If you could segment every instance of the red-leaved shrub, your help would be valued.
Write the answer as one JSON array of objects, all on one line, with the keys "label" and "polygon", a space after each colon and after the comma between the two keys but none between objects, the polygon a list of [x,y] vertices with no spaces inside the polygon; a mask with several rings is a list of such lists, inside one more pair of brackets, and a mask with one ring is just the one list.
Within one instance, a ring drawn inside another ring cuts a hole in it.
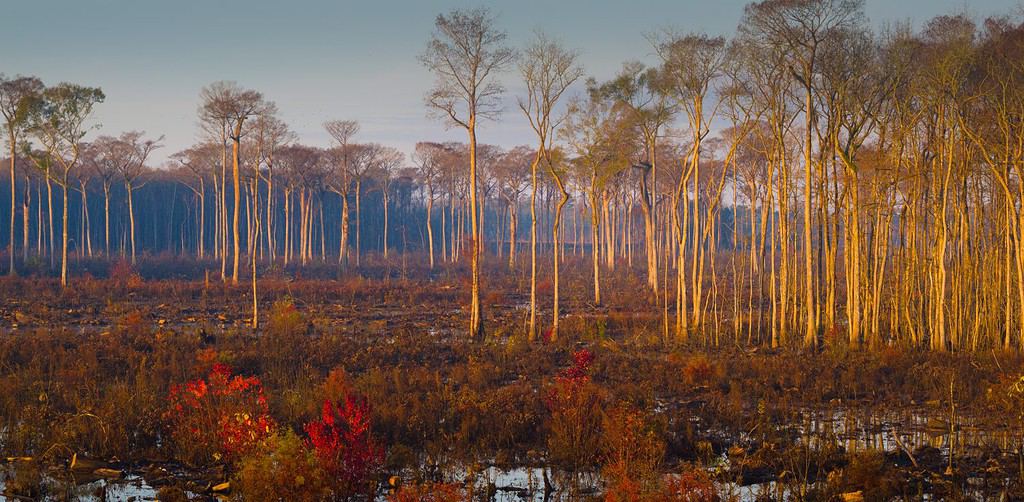
[{"label": "red-leaved shrub", "polygon": [[324,401],[320,419],[307,423],[304,428],[309,437],[308,444],[313,450],[323,469],[336,484],[335,488],[339,495],[344,496],[363,493],[372,493],[372,478],[382,465],[384,457],[383,450],[372,436],[370,407],[366,399],[349,394],[341,402],[335,403],[329,400]]},{"label": "red-leaved shrub", "polygon": [[720,500],[714,482],[707,472],[699,467],[684,468],[678,475],[669,476],[663,492],[663,500],[674,502],[716,502]]},{"label": "red-leaved shrub", "polygon": [[601,422],[600,406],[601,402],[599,391],[591,382],[589,368],[594,358],[592,353],[584,348],[573,353],[573,365],[561,372],[555,377],[553,385],[549,387],[545,402],[551,414],[549,426],[548,447],[549,460],[556,465],[561,467],[574,474],[595,465],[597,458],[597,450],[594,446],[598,444]]},{"label": "red-leaved shrub", "polygon": [[232,462],[252,451],[259,442],[268,436],[274,426],[260,380],[256,377],[245,377],[232,374],[231,368],[224,364],[218,363],[213,365],[206,379],[200,378],[181,385],[172,385],[168,398],[169,408],[165,415],[173,442],[183,460],[197,464],[205,464],[211,461],[223,460]]}]

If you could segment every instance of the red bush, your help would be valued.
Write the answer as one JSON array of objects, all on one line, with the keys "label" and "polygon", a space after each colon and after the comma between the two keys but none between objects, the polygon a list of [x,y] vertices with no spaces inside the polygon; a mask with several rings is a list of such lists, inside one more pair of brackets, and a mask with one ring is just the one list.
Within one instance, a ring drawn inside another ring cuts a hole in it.
[{"label": "red bush", "polygon": [[584,348],[573,354],[573,365],[559,373],[548,391],[545,402],[551,414],[549,423],[548,450],[549,460],[573,473],[592,466],[597,459],[597,449],[593,447],[599,439],[601,398],[598,389],[590,382],[589,369],[593,359],[593,354]]},{"label": "red bush", "polygon": [[371,488],[369,482],[383,463],[383,450],[372,437],[370,407],[365,398],[357,398],[352,394],[348,394],[338,405],[328,400],[324,401],[320,419],[307,423],[304,429],[309,436],[307,444],[312,448],[323,469],[338,482],[337,488],[341,495],[349,495],[369,492]]},{"label": "red bush", "polygon": [[269,435],[275,424],[270,416],[260,380],[256,377],[232,376],[232,369],[223,363],[213,365],[206,379],[200,378],[171,388],[168,399],[170,406],[164,418],[169,422],[172,439],[186,460],[201,463],[222,459],[232,462],[252,451],[257,444]]},{"label": "red bush", "polygon": [[698,467],[686,468],[678,475],[670,476],[663,492],[663,500],[675,502],[716,502],[720,500],[714,482],[706,472]]}]

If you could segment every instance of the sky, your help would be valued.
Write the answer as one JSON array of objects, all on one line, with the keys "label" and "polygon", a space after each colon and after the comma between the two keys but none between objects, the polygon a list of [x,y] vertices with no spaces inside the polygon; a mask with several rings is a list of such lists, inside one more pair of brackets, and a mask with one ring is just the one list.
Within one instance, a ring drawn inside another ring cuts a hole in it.
[{"label": "sky", "polygon": [[[465,133],[428,116],[423,97],[434,79],[417,60],[431,34],[435,15],[456,8],[487,6],[498,16],[499,26],[507,32],[510,46],[524,47],[538,29],[579,51],[585,74],[601,80],[611,78],[626,60],[656,61],[645,35],[667,28],[730,36],[738,23],[747,0],[524,0],[487,2],[391,0],[0,0],[4,5],[0,23],[0,74],[40,76],[48,85],[63,81],[101,87],[108,98],[95,110],[96,134],[116,135],[129,130],[144,130],[151,136],[165,135],[165,147],[153,154],[155,165],[198,140],[196,113],[200,88],[214,81],[229,80],[258,91],[277,104],[282,116],[303,143],[326,147],[330,140],[320,124],[329,119],[358,120],[362,126],[356,141],[383,143],[410,153],[416,141],[464,140]],[[966,13],[975,18],[1020,12],[1020,0],[866,0],[866,13],[873,27],[906,20],[916,27],[937,14]],[[514,69],[500,76],[507,89],[506,108],[499,121],[485,122],[478,129],[479,141],[507,147],[533,143],[529,127],[513,100],[523,89]]]}]

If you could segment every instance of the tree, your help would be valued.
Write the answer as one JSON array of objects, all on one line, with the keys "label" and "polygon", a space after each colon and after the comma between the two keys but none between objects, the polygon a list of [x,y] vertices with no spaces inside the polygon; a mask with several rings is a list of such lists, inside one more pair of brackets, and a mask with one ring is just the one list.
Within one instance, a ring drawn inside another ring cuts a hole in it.
[{"label": "tree", "polygon": [[426,225],[429,262],[431,268],[435,267],[434,238],[432,219],[433,204],[435,199],[435,185],[438,181],[441,173],[441,163],[443,162],[444,146],[438,143],[420,142],[416,144],[413,159],[417,166],[419,180],[426,191],[424,195],[426,206],[425,221]]},{"label": "tree", "polygon": [[388,257],[389,237],[389,202],[392,185],[405,158],[403,153],[394,148],[388,147],[378,147],[379,152],[375,160],[374,173],[381,191],[384,216],[383,223],[383,255],[385,259]]},{"label": "tree", "polygon": [[171,159],[177,161],[195,176],[200,186],[194,188],[189,185],[199,199],[198,218],[198,231],[196,251],[198,258],[203,259],[205,255],[205,249],[206,179],[208,175],[216,176],[215,170],[217,151],[217,145],[210,143],[201,143],[172,155]]},{"label": "tree", "polygon": [[614,79],[600,85],[592,79],[587,82],[588,92],[595,93],[603,99],[612,99],[623,109],[641,135],[644,145],[643,158],[633,165],[640,171],[640,199],[644,222],[648,285],[656,299],[658,294],[658,267],[656,242],[656,230],[657,226],[656,209],[658,182],[658,141],[662,128],[671,122],[675,112],[668,98],[662,77],[656,68],[647,68],[639,62],[628,62]]},{"label": "tree", "polygon": [[673,194],[672,215],[677,241],[677,304],[676,337],[685,337],[687,300],[685,274],[686,266],[687,240],[690,230],[690,210],[684,207],[682,220],[679,214],[680,201],[686,203],[689,179],[693,179],[693,231],[691,280],[693,288],[693,323],[699,325],[702,304],[698,269],[704,271],[700,258],[705,243],[701,241],[700,200],[701,162],[702,142],[711,131],[710,127],[718,109],[717,105],[706,108],[706,101],[716,79],[721,75],[726,56],[726,43],[724,37],[711,37],[701,34],[688,34],[682,35],[670,32],[653,44],[662,60],[661,71],[665,86],[672,94],[678,108],[684,111],[690,135],[690,151]]},{"label": "tree", "polygon": [[114,148],[120,150],[121,161],[119,165],[119,170],[125,184],[129,217],[129,229],[131,248],[131,263],[136,264],[136,230],[133,192],[145,185],[144,181],[140,183],[141,177],[145,172],[145,163],[152,151],[160,147],[163,136],[154,140],[143,138],[145,132],[131,131],[122,134],[115,143]]},{"label": "tree", "polygon": [[584,190],[591,205],[591,231],[594,303],[598,305],[602,304],[600,284],[600,256],[599,235],[601,226],[600,209],[606,200],[603,196],[607,185],[615,176],[629,168],[629,144],[633,138],[628,122],[614,112],[612,104],[597,93],[590,93],[586,99],[577,98],[570,102],[562,134],[568,146],[569,154],[573,156],[573,166],[577,171],[577,178],[584,183]]},{"label": "tree", "polygon": [[766,42],[788,49],[789,69],[792,76],[804,89],[804,107],[805,129],[803,150],[805,183],[803,222],[805,325],[804,343],[808,346],[816,344],[818,335],[818,308],[815,299],[812,254],[812,193],[814,169],[812,156],[813,140],[812,136],[815,126],[814,83],[820,56],[820,48],[825,38],[837,30],[859,26],[863,19],[863,0],[765,0],[750,4],[745,8],[743,21],[740,26],[741,32],[748,32],[764,38]]},{"label": "tree", "polygon": [[363,183],[369,175],[376,164],[376,160],[380,150],[380,145],[372,144],[357,144],[349,146],[348,160],[349,170],[349,176],[352,181],[355,194],[356,232],[355,255],[356,266],[360,266],[362,225],[362,191]]},{"label": "tree", "polygon": [[[518,100],[519,107],[527,118],[538,139],[538,147],[530,166],[531,174],[531,295],[529,337],[532,341],[536,337],[537,227],[536,205],[537,183],[537,171],[539,163],[544,161],[548,167],[561,192],[562,198],[558,204],[559,215],[568,198],[562,179],[558,176],[550,155],[549,144],[561,120],[553,115],[555,107],[561,97],[583,74],[582,68],[577,62],[577,53],[566,49],[542,33],[537,33],[533,42],[525,49],[518,68],[526,86],[526,95]],[[559,258],[557,234],[558,217],[555,221],[554,300],[552,339],[557,337],[559,310],[559,279],[558,274]]]},{"label": "tree", "polygon": [[261,113],[268,106],[260,92],[243,89],[233,82],[217,82],[204,89],[201,95],[202,102],[200,110],[200,116],[212,123],[220,125],[222,137],[230,138],[232,142],[233,211],[232,215],[233,253],[231,280],[234,285],[238,283],[240,247],[240,238],[239,225],[241,188],[240,179],[240,150],[241,138],[246,132],[243,127],[246,120]]},{"label": "tree", "polygon": [[351,138],[360,131],[358,122],[350,120],[333,120],[322,124],[336,144],[337,170],[335,175],[327,185],[342,198],[342,210],[340,226],[339,263],[346,264],[348,256],[349,222],[349,207],[348,196],[351,185],[350,175],[351,171],[352,150]]},{"label": "tree", "polygon": [[522,195],[531,185],[531,173],[529,167],[536,155],[535,150],[528,146],[522,145],[513,148],[503,154],[495,166],[495,175],[499,184],[499,194],[506,202],[509,214],[509,256],[508,265],[510,270],[515,270],[517,262],[517,253],[518,243],[517,232],[519,225],[519,209]]},{"label": "tree", "polygon": [[[10,179],[11,209],[9,227],[9,240],[8,244],[9,264],[8,274],[12,276],[16,275],[15,256],[16,184],[16,164],[18,139],[28,124],[31,111],[40,98],[44,86],[40,79],[33,77],[18,77],[9,78],[0,73],[0,114],[4,118],[8,138],[10,170]],[[28,232],[27,226],[22,232]]]},{"label": "tree", "polygon": [[[100,89],[66,83],[62,83],[43,91],[41,100],[33,107],[28,119],[29,130],[43,145],[47,159],[40,161],[48,166],[54,160],[61,171],[45,170],[63,190],[61,267],[60,278],[62,288],[67,286],[68,216],[68,191],[71,172],[78,164],[82,148],[82,140],[92,127],[85,125],[95,106],[106,98]],[[26,148],[26,153],[38,157],[30,148]]]},{"label": "tree", "polygon": [[513,62],[516,53],[505,45],[506,33],[495,26],[496,20],[488,10],[479,8],[471,10],[456,10],[436,16],[434,32],[419,60],[436,76],[435,85],[426,98],[428,107],[442,117],[450,124],[463,128],[467,133],[469,141],[469,181],[472,243],[471,264],[472,272],[470,330],[471,337],[480,338],[484,333],[482,308],[480,301],[480,242],[482,235],[478,223],[477,174],[477,148],[476,127],[480,119],[495,118],[500,110],[500,97],[504,89],[496,76]]},{"label": "tree", "polygon": [[256,169],[255,173],[258,179],[263,179],[266,184],[266,197],[265,236],[266,246],[271,262],[276,261],[276,247],[274,217],[274,187],[275,157],[277,150],[295,139],[295,135],[284,122],[276,116],[277,111],[275,106],[266,106],[256,118],[253,128],[255,132],[255,142],[257,146],[257,164],[261,162],[266,169]]}]

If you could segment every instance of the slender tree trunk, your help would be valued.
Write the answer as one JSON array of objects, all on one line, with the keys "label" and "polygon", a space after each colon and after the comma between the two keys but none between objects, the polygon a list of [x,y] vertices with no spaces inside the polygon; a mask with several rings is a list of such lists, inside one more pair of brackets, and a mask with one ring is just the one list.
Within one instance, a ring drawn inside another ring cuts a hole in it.
[{"label": "slender tree trunk", "polygon": [[53,223],[54,219],[53,212],[53,204],[52,183],[49,171],[46,174],[47,202],[48,230],[49,239],[48,244],[50,268],[52,270],[55,264],[54,240],[54,227]]},{"label": "slender tree trunk", "polygon": [[531,164],[531,192],[530,201],[531,223],[531,281],[530,304],[530,314],[528,334],[528,340],[532,342],[536,337],[537,284],[537,251],[538,243],[537,226],[538,222],[537,213],[537,203],[538,181],[537,176],[538,166],[543,149],[543,145],[538,150]]},{"label": "slender tree trunk", "polygon": [[284,239],[285,239],[283,252],[284,256],[284,263],[286,267],[289,264],[292,246],[292,222],[291,209],[292,189],[286,186],[284,193]]},{"label": "slender tree trunk", "polygon": [[22,255],[23,259],[28,257],[30,244],[30,218],[31,196],[31,179],[27,174],[25,177],[25,186],[24,195],[22,203],[22,218],[23,222],[22,235]]},{"label": "slender tree trunk", "polygon": [[342,202],[341,215],[341,220],[339,254],[339,263],[343,264],[343,265],[348,263],[349,218],[349,211],[348,194],[347,191],[341,195]]},{"label": "slender tree trunk", "polygon": [[389,208],[387,191],[388,193],[387,185],[384,185],[382,198],[384,214],[383,231],[383,255],[386,261],[388,257],[388,242],[389,220]]},{"label": "slender tree trunk", "polygon": [[252,191],[253,195],[253,204],[252,213],[254,220],[254,233],[250,247],[251,281],[252,279],[252,318],[251,323],[253,330],[258,329],[259,325],[258,291],[257,288],[257,253],[253,251],[258,248],[261,229],[260,215],[258,205],[258,178],[254,178]]},{"label": "slender tree trunk", "polygon": [[560,311],[559,301],[560,281],[559,273],[561,242],[559,233],[561,225],[562,215],[563,209],[569,198],[568,194],[565,190],[561,181],[556,175],[555,179],[561,195],[557,203],[555,210],[556,213],[552,228],[552,241],[555,252],[553,254],[553,314],[550,341],[554,342],[558,340],[558,335]]},{"label": "slender tree trunk", "polygon": [[130,233],[131,253],[131,262],[134,266],[136,263],[136,228],[133,201],[133,195],[134,189],[131,182],[126,183],[127,200],[129,212]]},{"label": "slender tree trunk", "polygon": [[428,251],[430,268],[433,269],[435,265],[433,234],[431,218],[434,198],[432,185],[428,185],[428,193],[426,209],[426,216],[425,221],[428,240]]},{"label": "slender tree trunk", "polygon": [[89,214],[88,193],[86,182],[80,179],[80,185],[82,196],[82,241],[87,251],[87,255],[91,258],[93,254],[92,252],[91,235],[91,226]]},{"label": "slender tree trunk", "polygon": [[[8,246],[9,264],[8,275],[12,277],[17,275],[15,260],[15,232],[16,210],[16,157],[17,139],[12,127],[9,132],[10,176],[10,185],[11,207],[9,230],[9,242]],[[23,231],[28,232],[26,227]]]},{"label": "slender tree trunk", "polygon": [[232,138],[232,162],[233,192],[233,225],[232,223],[234,247],[233,248],[233,257],[231,283],[237,286],[239,277],[240,237],[239,221],[240,213],[240,196],[241,198],[239,156],[241,128],[242,124],[240,120],[236,125],[235,132]]},{"label": "slender tree trunk", "polygon": [[477,142],[475,129],[476,119],[475,112],[471,112],[468,123],[468,132],[470,145],[470,203],[472,240],[471,259],[471,303],[470,336],[475,339],[482,340],[484,332],[482,307],[480,300],[480,267],[482,234],[479,222],[477,188],[478,183],[477,158]]},{"label": "slender tree trunk", "polygon": [[600,238],[599,233],[600,222],[599,201],[596,190],[591,189],[591,250],[593,271],[594,305],[601,305],[600,276]]},{"label": "slender tree trunk", "polygon": [[361,179],[357,179],[355,187],[356,215],[356,234],[355,257],[356,268],[360,266],[361,244]]},{"label": "slender tree trunk", "polygon": [[68,269],[67,265],[68,255],[68,243],[69,239],[68,228],[68,189],[68,176],[66,171],[61,185],[62,191],[62,199],[63,203],[62,212],[62,236],[61,259],[61,269],[60,282],[62,289],[68,286]]},{"label": "slender tree trunk", "polygon": [[219,231],[220,241],[218,244],[221,261],[221,280],[226,283],[228,281],[227,268],[227,257],[229,250],[229,238],[227,232],[227,130],[227,125],[223,123],[221,134],[222,147],[221,172],[221,179],[220,184],[221,190],[219,218]]},{"label": "slender tree trunk", "polygon": [[200,186],[199,197],[200,201],[199,216],[199,230],[197,250],[200,261],[204,258],[205,250],[205,181],[200,177]]},{"label": "slender tree trunk", "polygon": [[518,209],[515,202],[512,202],[509,207],[509,270],[514,272],[516,264],[517,232],[518,222]]},{"label": "slender tree trunk", "polygon": [[812,190],[813,178],[812,155],[812,132],[813,128],[812,91],[809,84],[806,90],[805,108],[806,114],[806,125],[804,150],[805,172],[805,185],[803,237],[805,276],[805,308],[806,330],[804,340],[804,346],[816,346],[817,340],[816,305],[814,291],[814,279],[813,275],[811,226],[812,222]]}]

